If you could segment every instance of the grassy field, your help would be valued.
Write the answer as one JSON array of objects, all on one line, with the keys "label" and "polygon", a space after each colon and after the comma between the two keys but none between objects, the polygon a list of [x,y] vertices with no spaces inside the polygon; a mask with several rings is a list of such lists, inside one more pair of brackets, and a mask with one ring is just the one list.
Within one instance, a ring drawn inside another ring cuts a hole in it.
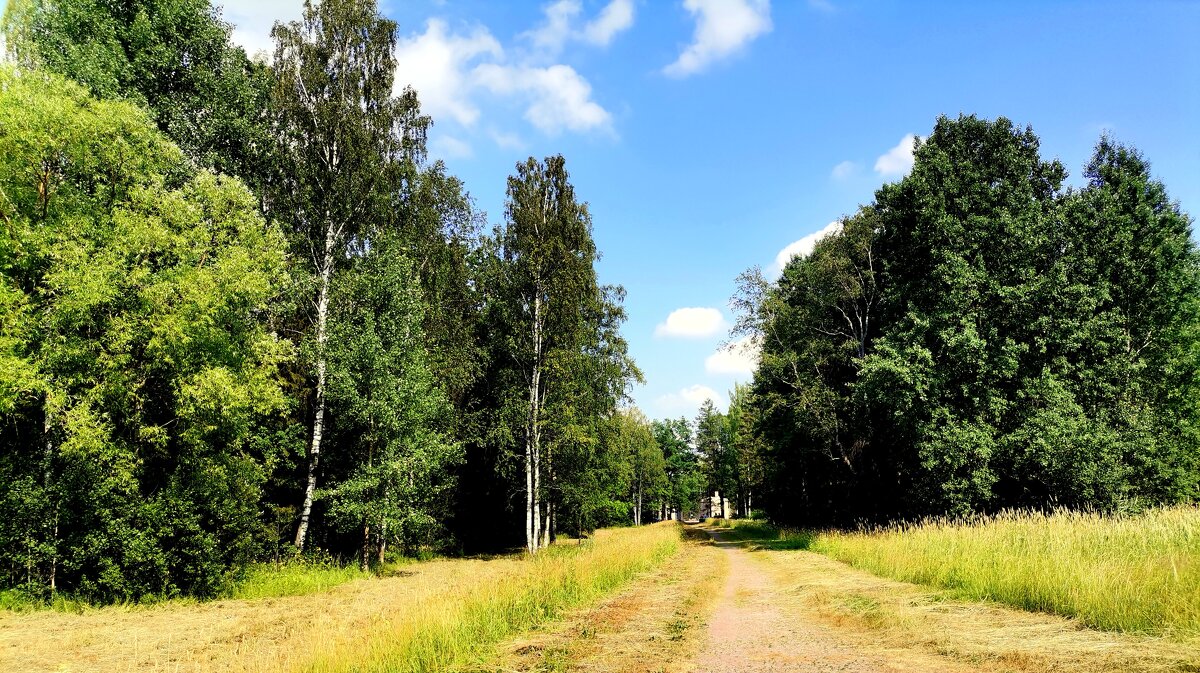
[{"label": "grassy field", "polygon": [[305,669],[319,672],[348,671],[416,672],[446,670],[477,658],[482,647],[555,617],[565,609],[598,598],[677,551],[680,541],[679,525],[668,523],[640,528],[604,531],[586,545],[562,545],[545,550],[523,564],[522,572],[488,578],[414,604],[373,633],[342,643],[333,643]]},{"label": "grassy field", "polygon": [[257,595],[292,594],[279,598],[231,599],[198,603],[88,609],[79,615],[45,610],[27,613],[0,613],[0,670],[44,671],[81,670],[101,672],[137,670],[154,671],[431,671],[465,666],[487,657],[493,644],[599,598],[676,552],[681,547],[679,525],[667,523],[639,528],[602,530],[591,540],[554,545],[531,559],[522,554],[488,559],[441,559],[400,568],[391,577],[350,579],[336,575],[324,578],[336,587],[295,596],[313,587],[312,578],[250,583]]},{"label": "grassy field", "polygon": [[996,601],[1025,609],[1072,617],[1093,628],[1191,639],[1200,634],[1200,508],[1157,509],[1135,516],[1111,517],[1081,513],[1011,514],[963,522],[936,521],[854,532],[773,531],[756,522],[733,523],[742,536],[772,538],[766,544],[774,548],[809,549],[888,578],[947,589],[964,598]]}]

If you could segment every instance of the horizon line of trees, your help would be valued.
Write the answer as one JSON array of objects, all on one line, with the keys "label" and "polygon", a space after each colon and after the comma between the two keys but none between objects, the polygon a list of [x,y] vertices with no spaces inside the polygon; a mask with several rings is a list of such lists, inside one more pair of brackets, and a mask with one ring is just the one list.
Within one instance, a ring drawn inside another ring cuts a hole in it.
[{"label": "horizon line of trees", "polygon": [[696,463],[686,422],[663,435],[673,442],[665,455],[647,418],[624,406],[629,384],[641,378],[622,336],[624,290],[598,283],[590,211],[576,195],[562,156],[523,160],[508,178],[505,219],[489,231],[461,181],[425,157],[429,119],[411,88],[394,92],[396,27],[371,0],[306,1],[301,21],[276,24],[271,62],[255,62],[229,40],[231,28],[207,0],[12,0],[2,22],[12,62],[0,65],[0,470],[0,587],[45,597],[59,590],[100,602],[221,593],[254,562],[305,553],[356,559],[365,568],[398,553],[491,551],[521,546],[534,553],[561,533],[583,536],[598,526],[642,522],[699,498],[688,490],[668,494],[668,478],[695,485]]},{"label": "horizon line of trees", "polygon": [[559,534],[584,535],[598,527],[696,515],[701,498],[719,491],[730,504],[714,514],[816,526],[1058,506],[1113,511],[1198,499],[1200,482],[1200,263],[1188,218],[1136,151],[1102,137],[1080,189],[1067,189],[1062,165],[1041,159],[1037,136],[1005,119],[943,118],[915,148],[913,168],[770,282],[754,269],[740,278],[738,331],[762,349],[752,384],[735,386],[726,413],[706,402],[696,419],[651,420],[626,406],[628,386],[642,378],[622,336],[624,289],[599,283],[590,210],[575,192],[563,157],[528,158],[508,177],[503,222],[489,229],[461,181],[425,155],[429,119],[412,89],[394,91],[396,26],[369,0],[306,1],[302,21],[275,25],[272,61],[254,62],[229,41],[231,28],[207,0],[11,0],[2,25],[14,63],[0,65],[0,503],[0,587],[45,597],[59,590],[101,602],[222,592],[255,562],[301,553],[356,558],[363,568],[397,554],[543,548]]},{"label": "horizon line of trees", "polygon": [[915,142],[913,167],[907,177],[886,186],[808,254],[792,259],[774,282],[754,268],[742,275],[733,302],[742,314],[736,332],[762,346],[760,359],[747,395],[746,417],[763,470],[760,502],[770,517],[793,525],[822,526],[995,512],[1006,508],[1068,508],[1120,513],[1160,504],[1196,502],[1200,495],[1200,258],[1188,217],[1138,152],[1104,135],[1084,170],[1085,186],[1068,189],[1063,165],[1041,158],[1037,135],[1002,118],[993,121],[963,115],[938,119],[930,136]]}]

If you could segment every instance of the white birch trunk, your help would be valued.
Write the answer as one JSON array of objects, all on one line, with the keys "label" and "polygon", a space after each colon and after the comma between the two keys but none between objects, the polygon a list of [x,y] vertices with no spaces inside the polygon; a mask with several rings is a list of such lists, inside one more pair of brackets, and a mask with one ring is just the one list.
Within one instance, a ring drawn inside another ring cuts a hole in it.
[{"label": "white birch trunk", "polygon": [[327,367],[325,348],[327,341],[327,325],[334,255],[335,233],[333,225],[328,223],[326,233],[325,246],[317,311],[317,372],[316,405],[310,449],[307,479],[304,498],[294,544],[302,552],[305,543],[317,480],[321,445],[323,436],[325,408],[325,394]]},{"label": "white birch trunk", "polygon": [[532,371],[530,380],[528,429],[526,435],[526,464],[527,548],[530,553],[536,552],[540,545],[541,504],[539,495],[541,486],[540,471],[540,400],[542,346],[541,305],[541,291],[540,282],[536,282],[534,290],[532,335],[533,341]]}]

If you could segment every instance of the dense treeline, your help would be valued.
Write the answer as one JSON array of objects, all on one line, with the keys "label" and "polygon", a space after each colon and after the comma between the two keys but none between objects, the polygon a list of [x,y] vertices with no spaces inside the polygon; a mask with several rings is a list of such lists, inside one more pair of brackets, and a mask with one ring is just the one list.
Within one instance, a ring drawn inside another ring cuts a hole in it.
[{"label": "dense treeline", "polygon": [[1085,169],[1083,188],[1063,188],[1067,172],[1058,162],[1042,160],[1036,135],[1003,119],[991,121],[966,116],[939,119],[930,137],[918,142],[910,175],[877,191],[873,202],[841,222],[841,230],[818,242],[812,254],[792,260],[772,284],[753,271],[744,275],[737,302],[745,309],[741,327],[762,344],[748,407],[765,472],[764,504],[773,516],[791,523],[820,524],[1029,508],[1068,507],[1111,511],[1153,504],[1194,501],[1200,493],[1200,388],[1200,257],[1191,238],[1190,222],[1136,151],[1103,137]]},{"label": "dense treeline", "polygon": [[542,548],[560,534],[584,535],[598,527],[704,514],[741,518],[762,510],[784,522],[818,524],[1061,506],[1108,511],[1196,499],[1200,485],[1200,260],[1185,216],[1136,151],[1103,138],[1085,172],[1086,186],[1068,190],[1063,166],[1041,159],[1037,137],[1005,120],[942,119],[916,149],[914,168],[769,282],[753,271],[741,278],[739,327],[762,354],[752,385],[735,387],[726,413],[706,403],[696,419],[650,420],[627,404],[627,387],[641,377],[622,336],[624,289],[599,283],[590,209],[576,194],[563,157],[528,158],[508,178],[503,221],[489,228],[461,182],[425,155],[429,126],[415,90],[394,90],[396,30],[371,0],[306,2],[302,20],[274,27],[274,55],[256,62],[229,41],[231,28],[207,0],[13,0],[3,21],[11,62],[0,65],[0,496],[0,587],[43,598],[58,590],[96,601],[222,593],[254,562],[303,554],[381,564],[392,554]]},{"label": "dense treeline", "polygon": [[41,597],[56,590],[99,601],[221,593],[254,561],[305,553],[355,558],[365,567],[395,553],[545,546],[559,531],[579,535],[602,525],[642,522],[694,506],[701,486],[687,423],[654,425],[624,404],[629,383],[640,378],[621,335],[624,290],[597,282],[591,214],[575,194],[562,156],[521,162],[510,177],[504,222],[488,233],[463,184],[425,156],[426,117],[413,90],[394,91],[396,27],[368,0],[307,2],[302,20],[274,27],[275,52],[268,62],[255,62],[230,42],[230,27],[206,0],[109,3],[92,0],[15,0],[3,23],[13,63],[0,67],[0,496],[0,586]]}]

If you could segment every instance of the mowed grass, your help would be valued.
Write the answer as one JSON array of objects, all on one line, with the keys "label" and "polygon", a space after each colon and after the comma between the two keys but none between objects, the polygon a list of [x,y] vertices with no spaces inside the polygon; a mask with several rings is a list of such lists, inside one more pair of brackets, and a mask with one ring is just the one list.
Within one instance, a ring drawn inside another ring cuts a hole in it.
[{"label": "mowed grass", "polygon": [[565,610],[598,599],[678,551],[681,537],[679,524],[668,522],[637,528],[600,531],[592,541],[551,546],[521,564],[520,572],[478,577],[478,581],[423,596],[369,632],[341,643],[330,643],[303,670],[324,672],[361,671],[416,672],[446,670],[479,660],[488,647],[513,634],[527,630],[557,616]]},{"label": "mowed grass", "polygon": [[1153,509],[1139,515],[1115,516],[1070,512],[1042,513],[1011,513],[965,521],[936,520],[854,532],[777,531],[764,546],[768,548],[809,549],[887,578],[948,589],[961,598],[995,601],[1025,609],[1071,617],[1092,628],[1182,638],[1200,637],[1200,509],[1189,507]]},{"label": "mowed grass", "polygon": [[667,523],[647,527],[601,530],[589,541],[564,540],[531,558],[523,553],[484,558],[438,559],[385,569],[381,576],[328,566],[290,564],[262,567],[239,585],[242,597],[202,602],[165,601],[152,605],[88,607],[75,614],[52,610],[0,611],[0,671],[52,672],[65,670],[110,673],[129,671],[217,671],[244,673],[278,673],[296,671],[422,671],[456,669],[486,660],[497,642],[540,625],[570,609],[584,607],[675,553],[681,546],[679,524]]}]

